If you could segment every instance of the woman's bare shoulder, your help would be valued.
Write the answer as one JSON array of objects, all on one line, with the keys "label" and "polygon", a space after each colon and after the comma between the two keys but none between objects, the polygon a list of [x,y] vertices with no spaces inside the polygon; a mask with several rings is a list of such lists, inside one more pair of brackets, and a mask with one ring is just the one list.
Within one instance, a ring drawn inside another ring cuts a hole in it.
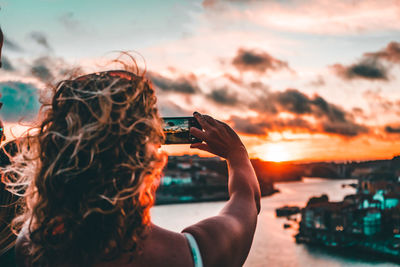
[{"label": "woman's bare shoulder", "polygon": [[152,224],[150,229],[149,234],[144,243],[143,253],[143,257],[147,263],[152,263],[151,267],[152,266],[191,266],[193,261],[192,257],[191,252],[186,239],[182,233],[173,232],[168,230]]},{"label": "woman's bare shoulder", "polygon": [[128,261],[130,255],[124,255],[115,261],[109,262],[102,262],[95,265],[96,267],[121,266],[127,267],[142,266],[158,266],[162,267],[165,266],[174,266],[178,267],[182,266],[193,266],[193,261],[190,249],[186,240],[183,234],[171,231],[152,224],[149,228],[146,237],[143,242],[142,251],[138,255],[134,256],[131,262]]}]

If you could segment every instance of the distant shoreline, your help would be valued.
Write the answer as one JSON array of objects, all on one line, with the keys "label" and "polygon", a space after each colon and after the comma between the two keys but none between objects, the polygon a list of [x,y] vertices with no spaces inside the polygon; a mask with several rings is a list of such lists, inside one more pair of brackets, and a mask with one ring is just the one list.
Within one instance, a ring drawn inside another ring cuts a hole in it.
[{"label": "distant shoreline", "polygon": [[[212,202],[225,201],[229,200],[229,196],[214,197],[194,198],[187,196],[173,196],[175,197],[156,196],[155,206],[178,204],[200,203],[205,202],[203,203]],[[278,189],[274,189],[274,190],[270,192],[267,194],[262,194],[262,197],[268,197],[280,192]]]}]

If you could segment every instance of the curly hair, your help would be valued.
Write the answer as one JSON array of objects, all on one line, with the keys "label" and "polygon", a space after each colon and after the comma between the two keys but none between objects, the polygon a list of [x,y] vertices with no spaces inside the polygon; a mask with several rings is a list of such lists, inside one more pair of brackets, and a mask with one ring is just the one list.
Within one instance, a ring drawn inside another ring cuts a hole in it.
[{"label": "curly hair", "polygon": [[26,202],[23,213],[13,221],[16,231],[22,227],[23,222],[29,222],[28,231],[29,244],[28,251],[29,264],[33,266],[51,266],[65,264],[88,266],[96,261],[111,260],[124,253],[140,251],[140,246],[150,222],[149,208],[153,205],[155,192],[162,169],[166,161],[166,155],[157,149],[164,140],[161,122],[156,105],[155,93],[150,81],[138,73],[122,70],[89,74],[60,82],[54,89],[54,95],[51,102],[42,106],[40,113],[42,117],[40,124],[26,133],[24,137],[19,139],[19,152],[12,160],[10,167],[4,169],[2,178],[14,191],[18,190],[23,193]]}]

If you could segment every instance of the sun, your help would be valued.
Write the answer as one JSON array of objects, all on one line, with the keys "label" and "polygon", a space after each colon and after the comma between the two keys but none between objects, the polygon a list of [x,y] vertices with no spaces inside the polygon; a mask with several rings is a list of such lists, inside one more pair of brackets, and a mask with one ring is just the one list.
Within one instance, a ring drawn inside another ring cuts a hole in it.
[{"label": "sun", "polygon": [[285,145],[278,143],[269,143],[271,144],[266,144],[260,147],[260,149],[257,154],[259,154],[261,159],[267,161],[280,162],[287,161],[291,160],[291,157],[290,152]]}]

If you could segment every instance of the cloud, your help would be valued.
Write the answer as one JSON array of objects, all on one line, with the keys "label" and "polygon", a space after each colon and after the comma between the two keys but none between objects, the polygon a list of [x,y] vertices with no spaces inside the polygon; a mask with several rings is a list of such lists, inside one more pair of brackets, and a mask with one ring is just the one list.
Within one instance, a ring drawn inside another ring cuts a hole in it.
[{"label": "cloud", "polygon": [[379,80],[388,81],[388,69],[377,60],[373,59],[365,58],[358,63],[347,66],[340,64],[336,64],[331,67],[336,74],[340,77],[345,80],[360,79],[375,80]]},{"label": "cloud", "polygon": [[385,127],[385,132],[391,134],[400,134],[400,126],[392,126],[388,125],[386,126]]},{"label": "cloud", "polygon": [[359,78],[371,80],[389,80],[388,73],[389,71],[388,66],[383,64],[383,61],[390,63],[400,63],[400,43],[392,41],[386,47],[379,51],[375,52],[368,52],[363,54],[363,56],[359,62],[348,66],[345,66],[341,64],[336,64],[331,67],[338,76],[346,80],[349,80]]},{"label": "cloud", "polygon": [[231,82],[237,85],[243,85],[243,80],[240,78],[236,77],[229,73],[226,73],[222,76]]},{"label": "cloud", "polygon": [[73,66],[68,64],[63,58],[44,56],[45,57],[40,57],[34,60],[30,67],[30,71],[33,76],[46,83],[50,83],[54,81],[60,80],[70,76],[70,75],[83,73],[80,66]]},{"label": "cloud", "polygon": [[271,70],[275,71],[283,69],[289,69],[288,63],[279,59],[275,58],[266,52],[260,50],[240,48],[237,52],[237,54],[232,61],[232,63],[238,70],[242,72],[247,71],[252,71],[262,73],[264,73]]},{"label": "cloud", "polygon": [[67,12],[60,16],[58,20],[66,29],[71,30],[75,30],[79,28],[80,26],[80,22],[74,18],[74,13],[72,12]]},{"label": "cloud", "polygon": [[193,111],[190,111],[183,108],[175,103],[172,102],[167,100],[168,101],[164,101],[161,99],[159,99],[158,105],[161,116],[166,117],[173,117],[188,116],[192,116]]},{"label": "cloud", "polygon": [[388,61],[394,63],[400,63],[400,43],[398,42],[393,41],[388,44],[385,48],[380,51],[376,52],[365,53],[364,56],[370,58],[380,59]]},{"label": "cloud", "polygon": [[48,50],[52,50],[52,49],[48,42],[47,37],[43,34],[45,33],[37,32],[32,32],[30,35],[30,37],[40,45],[47,49]]},{"label": "cloud", "polygon": [[202,6],[205,8],[212,8],[217,2],[217,0],[205,0],[202,2]]},{"label": "cloud", "polygon": [[309,99],[311,105],[315,107],[315,109],[313,109],[314,114],[318,117],[326,117],[331,121],[333,121],[346,122],[347,118],[345,117],[350,116],[352,115],[346,113],[344,110],[336,105],[329,103],[323,98],[317,95],[315,95],[313,99]]},{"label": "cloud", "polygon": [[17,44],[10,40],[5,37],[4,40],[4,48],[7,49],[11,50],[12,51],[21,52],[23,49]]},{"label": "cloud", "polygon": [[227,88],[218,88],[220,89],[215,89],[210,92],[207,96],[210,100],[211,99],[217,103],[232,106],[234,106],[239,103],[239,100],[237,94],[230,92],[229,91]]},{"label": "cloud", "polygon": [[326,120],[328,121],[324,121],[319,125],[323,127],[322,128],[323,132],[348,137],[354,137],[364,133],[368,133],[369,131],[368,127],[363,125],[358,124],[352,121],[334,121]]},{"label": "cloud", "polygon": [[358,107],[354,107],[352,110],[353,114],[357,116],[364,117],[365,115],[364,116],[364,111],[363,109]]},{"label": "cloud", "polygon": [[172,78],[168,78],[154,72],[150,72],[152,73],[148,73],[150,79],[156,87],[163,91],[168,92],[172,92],[188,94],[194,94],[200,92],[200,89],[197,83],[197,79],[195,75],[183,76],[174,79]]},{"label": "cloud", "polygon": [[382,95],[382,94],[381,90],[375,90],[377,91],[370,90],[366,90],[363,94],[363,98],[365,98],[369,103],[369,104],[374,111],[380,110],[386,113],[394,111],[398,111],[398,107],[397,109],[396,106],[395,102]]},{"label": "cloud", "polygon": [[317,118],[321,118],[324,117],[330,121],[346,122],[347,118],[352,115],[346,113],[343,109],[338,106],[328,102],[323,98],[321,96],[315,95],[313,97],[309,97],[303,93],[296,89],[288,89],[282,92],[277,92],[271,93],[264,105],[274,105],[276,110],[283,112],[289,112],[296,115],[311,115]]},{"label": "cloud", "polygon": [[249,117],[245,117],[231,116],[230,121],[234,124],[234,129],[242,133],[252,135],[266,135],[270,131],[276,131],[281,132],[281,131],[290,129],[292,131],[304,130],[308,132],[314,132],[315,130],[311,124],[305,120],[299,117],[290,119],[284,119],[276,117],[267,116]]},{"label": "cloud", "polygon": [[47,82],[55,79],[51,70],[55,69],[55,66],[50,58],[46,57],[41,57],[37,59],[33,62],[33,63],[30,70],[32,75],[41,80],[42,81]]},{"label": "cloud", "polygon": [[0,92],[2,96],[0,100],[3,104],[2,108],[0,110],[1,117],[4,121],[11,122],[16,122],[22,119],[26,120],[30,120],[36,117],[40,107],[38,92],[38,89],[34,85],[20,82],[0,82]]},{"label": "cloud", "polygon": [[15,69],[11,63],[8,59],[7,57],[3,56],[2,57],[2,70],[10,71],[14,71]]},{"label": "cloud", "polygon": [[307,114],[311,113],[312,109],[311,103],[306,95],[299,91],[295,89],[287,89],[287,90],[283,92],[279,92],[271,94],[269,98],[274,101],[275,101],[275,104],[285,111],[287,111],[296,114]]},{"label": "cloud", "polygon": [[225,2],[226,3],[249,3],[255,0],[203,0],[202,5],[203,7],[207,9],[208,8],[214,8],[220,4]]},{"label": "cloud", "polygon": [[339,35],[337,34],[348,35],[369,32],[386,31],[396,31],[400,29],[399,18],[400,6],[398,0],[383,0],[379,1],[373,0],[354,1],[342,0],[331,1],[323,0],[311,0],[307,1],[293,0],[270,0],[266,1],[248,0],[204,0],[203,5],[204,9],[215,16],[208,16],[217,21],[234,22],[239,21],[246,23],[251,23],[275,30],[322,34]]},{"label": "cloud", "polygon": [[242,133],[253,135],[263,135],[267,134],[267,130],[271,128],[271,124],[266,121],[260,120],[253,118],[244,118],[236,116],[232,116],[230,119],[234,125],[233,128],[237,131],[241,132]]},{"label": "cloud", "polygon": [[[296,89],[286,89],[288,90],[277,92],[272,92],[261,98],[255,102],[249,104],[249,108],[259,113],[259,117],[255,119],[243,118],[241,120],[237,118],[233,118],[235,124],[242,131],[249,134],[264,134],[269,130],[277,131],[290,130],[302,130],[306,132],[314,133],[331,134],[347,137],[352,137],[369,132],[368,127],[355,122],[353,114],[334,104],[330,103],[320,96],[316,95],[310,97]],[[284,118],[279,116],[283,113],[289,113],[290,117]]]},{"label": "cloud", "polygon": [[317,76],[315,80],[312,80],[309,84],[314,87],[320,87],[326,85],[325,79],[321,76],[319,76],[321,75]]}]

